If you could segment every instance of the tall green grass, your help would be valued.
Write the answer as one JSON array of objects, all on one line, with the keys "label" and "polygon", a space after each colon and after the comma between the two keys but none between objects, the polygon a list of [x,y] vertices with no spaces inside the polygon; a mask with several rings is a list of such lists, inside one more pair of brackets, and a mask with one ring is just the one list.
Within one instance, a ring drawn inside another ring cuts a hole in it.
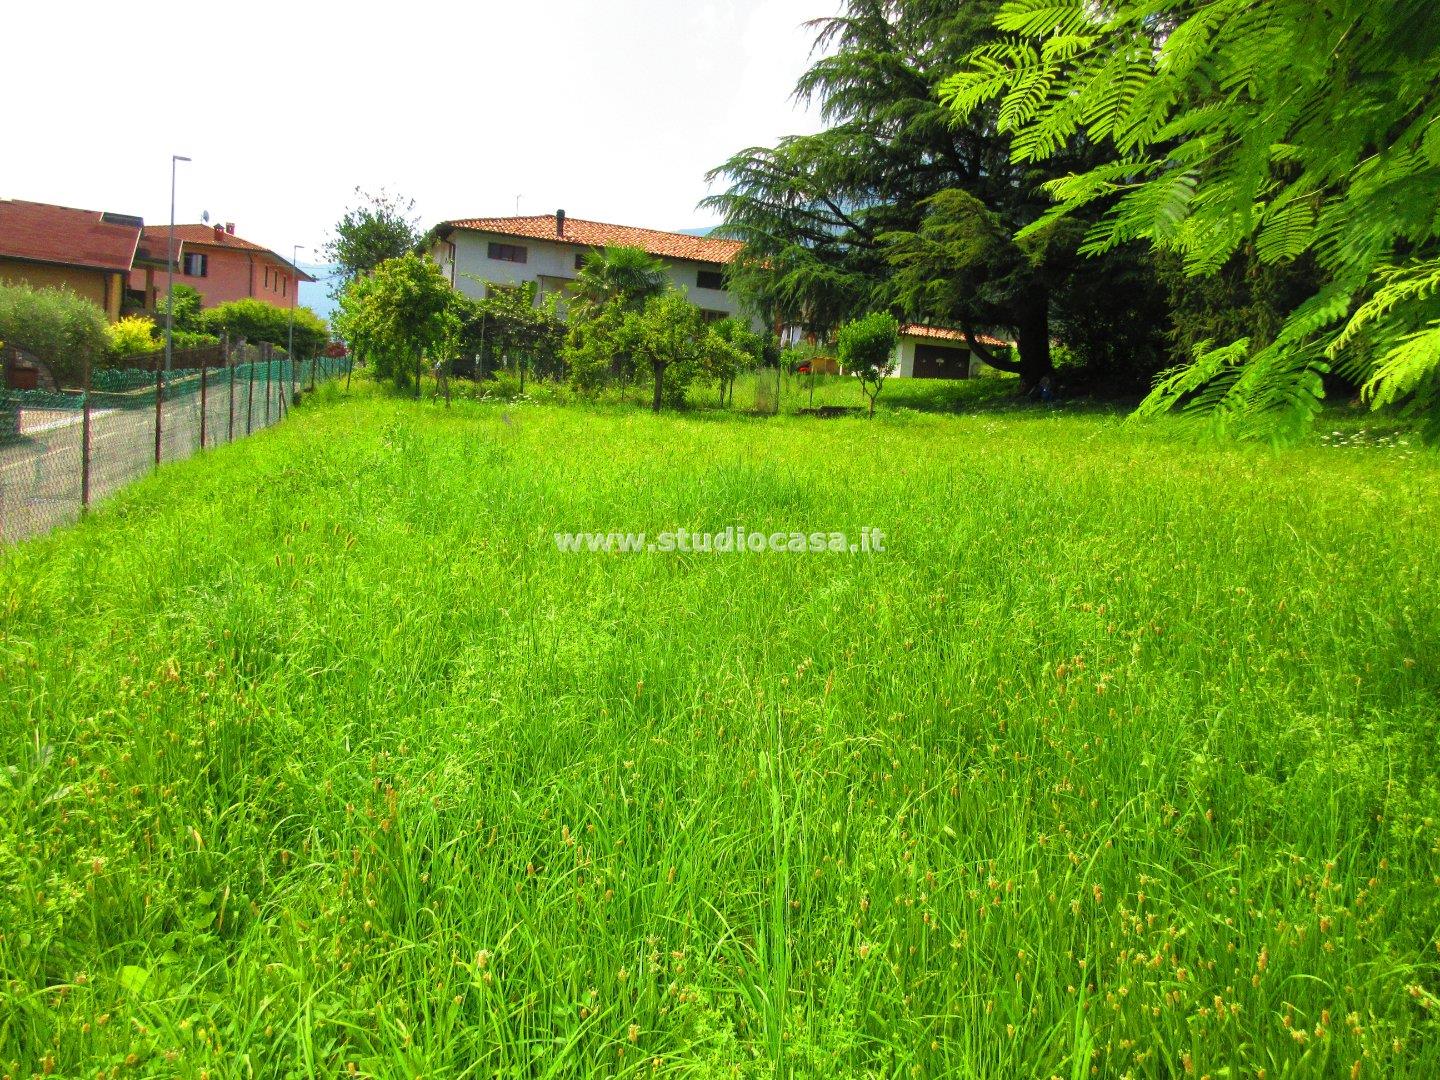
[{"label": "tall green grass", "polygon": [[[979,390],[887,386],[876,421],[511,403],[418,403],[381,396],[357,380],[352,396],[330,384],[280,428],[160,472],[71,529],[0,556],[0,1074],[26,1075],[717,1076],[1434,1076],[1440,1073],[1440,793],[1436,458],[1402,449],[1206,447],[1061,408],[943,412]],[[719,530],[732,524],[765,531],[885,529],[888,551],[866,555],[560,554],[553,532]]]}]

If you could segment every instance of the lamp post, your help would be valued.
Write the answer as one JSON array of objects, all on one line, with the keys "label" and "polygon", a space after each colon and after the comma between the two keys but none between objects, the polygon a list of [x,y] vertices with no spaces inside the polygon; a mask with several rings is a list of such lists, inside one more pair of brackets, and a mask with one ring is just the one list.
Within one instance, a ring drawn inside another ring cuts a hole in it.
[{"label": "lamp post", "polygon": [[177,163],[182,162],[190,162],[191,158],[179,155],[172,155],[172,175],[169,229],[167,251],[167,297],[165,359],[165,371],[171,370],[173,354],[173,287],[175,252],[175,212]]},{"label": "lamp post", "polygon": [[292,286],[290,290],[289,321],[287,341],[287,358],[291,366],[292,378],[292,398],[295,391],[296,369],[293,347],[295,306],[299,283],[298,252],[305,246],[294,243],[292,253]]}]

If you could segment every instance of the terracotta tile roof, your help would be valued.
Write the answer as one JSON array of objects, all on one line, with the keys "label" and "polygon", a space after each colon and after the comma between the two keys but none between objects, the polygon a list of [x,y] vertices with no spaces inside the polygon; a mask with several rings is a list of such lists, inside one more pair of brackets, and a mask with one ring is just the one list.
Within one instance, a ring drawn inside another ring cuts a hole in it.
[{"label": "terracotta tile roof", "polygon": [[[904,337],[961,342],[965,341],[964,332],[958,329],[932,326],[921,324],[910,323],[899,326],[899,334]],[[981,344],[991,347],[1009,347],[1014,343],[983,334],[975,334],[976,338]]]},{"label": "terracotta tile roof", "polygon": [[143,225],[139,218],[19,200],[0,199],[0,257],[126,273],[131,269]]},{"label": "terracotta tile roof", "polygon": [[737,241],[616,225],[565,217],[563,237],[557,233],[557,219],[555,215],[461,219],[441,223],[439,232],[459,229],[568,244],[581,247],[600,248],[625,246],[638,248],[656,256],[725,265],[733,260],[744,245]]},{"label": "terracotta tile roof", "polygon": [[[176,247],[206,247],[214,249],[226,249],[266,255],[295,273],[299,280],[314,282],[314,278],[269,249],[208,224],[175,224]],[[169,231],[169,225],[145,226],[144,241],[147,248],[158,253],[162,264]]]}]

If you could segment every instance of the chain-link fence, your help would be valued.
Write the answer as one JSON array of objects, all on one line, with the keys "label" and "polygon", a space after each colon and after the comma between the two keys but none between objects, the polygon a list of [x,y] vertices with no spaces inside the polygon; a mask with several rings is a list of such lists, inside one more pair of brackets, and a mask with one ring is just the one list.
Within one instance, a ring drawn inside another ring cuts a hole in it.
[{"label": "chain-link fence", "polygon": [[165,462],[182,460],[201,450],[233,441],[281,421],[298,393],[348,372],[349,358],[321,358],[293,362],[272,356],[269,347],[235,346],[220,365],[189,369],[103,369],[92,372],[87,391],[0,390],[0,542],[22,539],[74,520],[89,506]]}]

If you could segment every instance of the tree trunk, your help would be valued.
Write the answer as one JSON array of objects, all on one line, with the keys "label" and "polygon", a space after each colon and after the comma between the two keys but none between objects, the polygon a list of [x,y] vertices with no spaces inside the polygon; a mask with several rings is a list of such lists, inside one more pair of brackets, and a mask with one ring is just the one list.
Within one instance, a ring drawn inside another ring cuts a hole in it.
[{"label": "tree trunk", "polygon": [[1018,357],[1014,361],[997,355],[978,340],[978,335],[969,327],[964,328],[963,332],[970,349],[987,364],[999,370],[1020,375],[1023,386],[1027,391],[1037,385],[1042,378],[1053,373],[1049,334],[1049,296],[1045,290],[1037,289],[1022,300],[1016,312],[1013,327],[1015,332]]},{"label": "tree trunk", "polygon": [[1041,379],[1053,374],[1049,334],[1049,294],[1043,290],[1037,290],[1019,312],[1015,327],[1021,379],[1024,388],[1028,390],[1038,385]]},{"label": "tree trunk", "polygon": [[653,367],[655,382],[652,410],[657,414],[661,411],[662,401],[663,377],[666,365],[661,363],[653,363]]}]

